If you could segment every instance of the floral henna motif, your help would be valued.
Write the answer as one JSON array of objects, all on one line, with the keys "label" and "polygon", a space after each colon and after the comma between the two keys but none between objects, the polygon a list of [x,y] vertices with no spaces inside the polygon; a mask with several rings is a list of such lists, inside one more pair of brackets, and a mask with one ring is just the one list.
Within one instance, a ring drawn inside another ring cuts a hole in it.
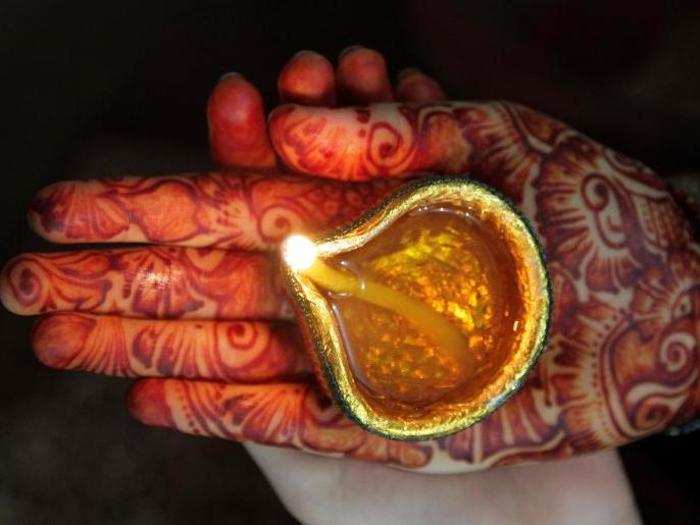
[{"label": "floral henna motif", "polygon": [[36,354],[43,363],[54,368],[82,370],[117,376],[140,377],[154,376],[208,379],[226,382],[256,382],[306,374],[309,370],[296,329],[291,324],[238,321],[155,321],[72,313],[58,313],[42,317],[33,330],[32,342]]},{"label": "floral henna motif", "polygon": [[473,152],[469,169],[471,174],[482,181],[499,189],[517,204],[525,205],[525,192],[539,172],[543,158],[551,152],[555,141],[567,128],[557,121],[518,105],[503,103],[462,103],[455,111],[455,117],[459,123],[462,138],[468,142]]},{"label": "floral henna motif", "polygon": [[344,417],[339,409],[319,397],[314,388],[306,384],[280,383],[261,385],[225,385],[213,383],[166,380],[144,380],[131,391],[129,403],[132,413],[147,424],[173,427],[190,434],[211,436],[240,441],[251,441],[278,446],[293,447],[311,452],[338,455],[414,468],[424,466],[430,461],[432,450],[430,446],[414,443],[389,441],[368,433]]},{"label": "floral henna motif", "polygon": [[0,279],[1,298],[7,308],[24,316],[55,311],[79,311],[151,318],[272,319],[291,317],[291,311],[276,268],[271,258],[263,254],[205,249],[152,246],[136,249],[90,250],[74,252],[39,254],[29,253],[18,256],[7,264]]},{"label": "floral henna motif", "polygon": [[378,181],[371,184],[344,185],[337,182],[239,171],[235,173],[215,173],[149,178],[132,178],[61,182],[47,187],[40,191],[30,206],[29,217],[34,229],[43,236],[56,242],[92,242],[115,241],[171,243],[197,247],[206,246],[230,249],[270,249],[292,231],[316,231],[348,222],[356,217],[394,187],[396,183]]},{"label": "floral henna motif", "polygon": [[538,210],[536,216],[551,258],[564,266],[576,278],[583,275],[583,284],[591,290],[615,293],[634,284],[646,267],[661,264],[668,251],[686,246],[691,238],[690,230],[668,191],[641,166],[637,170],[630,164],[620,171],[621,162],[610,162],[621,157],[581,136],[570,136],[560,144],[543,163],[540,177],[536,180]]},{"label": "floral henna motif", "polygon": [[557,423],[559,411],[547,394],[536,372],[524,389],[500,409],[478,424],[454,435],[440,440],[440,447],[448,452],[450,458],[464,461],[480,468],[486,468],[520,462],[569,457],[573,451],[565,432]]},{"label": "floral henna motif", "polygon": [[629,308],[620,309],[596,300],[590,300],[579,307],[570,329],[565,333],[557,333],[552,340],[549,361],[552,388],[562,409],[562,421],[568,439],[578,451],[596,450],[614,444],[624,443],[664,429],[671,423],[692,417],[697,409],[692,393],[697,389],[700,363],[697,346],[700,323],[699,309],[700,301],[700,258],[694,253],[682,252],[672,255],[668,267],[649,268],[636,289]]}]

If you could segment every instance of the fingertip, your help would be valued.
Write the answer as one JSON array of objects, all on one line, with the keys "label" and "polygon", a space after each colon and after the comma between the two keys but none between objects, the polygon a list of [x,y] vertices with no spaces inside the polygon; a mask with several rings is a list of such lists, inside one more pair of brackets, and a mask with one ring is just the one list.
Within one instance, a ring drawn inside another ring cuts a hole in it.
[{"label": "fingertip", "polygon": [[[40,295],[42,286],[41,280],[29,264],[26,264],[25,256],[19,255],[8,260],[0,272],[0,303],[9,311],[18,315],[30,315],[30,306],[35,302],[35,298]],[[27,307],[23,307],[26,303]]]},{"label": "fingertip", "polygon": [[210,126],[219,127],[225,127],[229,133],[237,134],[236,138],[242,139],[249,131],[249,127],[255,124],[258,117],[263,115],[263,100],[257,89],[239,73],[227,73],[221,77],[213,89],[208,101],[207,114]]},{"label": "fingertip", "polygon": [[276,144],[282,137],[284,123],[290,115],[296,112],[303,111],[304,106],[291,103],[279,105],[269,113],[267,121],[268,131],[272,145],[276,148]]},{"label": "fingertip", "polygon": [[212,155],[217,163],[227,166],[258,167],[271,167],[275,165],[274,156],[266,135],[263,99],[256,87],[239,73],[228,73],[220,78],[209,98],[207,105],[207,117]]},{"label": "fingertip", "polygon": [[335,101],[335,76],[332,65],[325,57],[314,51],[305,50],[299,52],[292,57],[282,70],[278,78],[278,90],[280,99],[283,103],[288,102],[310,105],[333,105]]},{"label": "fingertip", "polygon": [[80,182],[74,181],[68,182],[58,182],[44,187],[35,193],[29,204],[27,212],[27,221],[31,230],[44,238],[51,240],[51,233],[63,231],[65,224],[64,220],[66,211],[64,200],[60,198],[63,194],[67,186],[71,183],[74,187]]},{"label": "fingertip", "polygon": [[406,68],[400,72],[397,78],[396,96],[398,100],[409,102],[434,102],[446,99],[445,93],[437,81],[415,68]]},{"label": "fingertip", "polygon": [[268,118],[268,130],[271,144],[282,164],[293,171],[308,173],[298,162],[301,153],[314,138],[318,135],[317,116],[320,111],[323,115],[330,109],[322,108],[314,108],[302,105],[292,104],[285,104],[273,109]]},{"label": "fingertip", "polygon": [[354,44],[349,46],[348,46],[341,50],[338,56],[339,61],[345,56],[349,53],[359,50],[364,48],[364,46],[358,44]]},{"label": "fingertip", "polygon": [[138,380],[128,392],[126,401],[127,407],[130,413],[135,419],[144,424],[149,426],[172,427],[174,424],[172,413],[167,400],[167,385],[175,380],[164,379],[149,379]]},{"label": "fingertip", "polygon": [[51,368],[64,369],[71,368],[71,363],[84,347],[85,342],[96,324],[95,320],[84,315],[68,313],[55,313],[40,318],[34,325],[30,334],[30,343],[35,355],[42,364]]},{"label": "fingertip", "polygon": [[339,58],[336,74],[336,79],[339,93],[348,103],[361,103],[384,102],[393,100],[392,90],[387,71],[386,62],[382,54],[375,50],[360,46],[351,46],[342,52]]}]

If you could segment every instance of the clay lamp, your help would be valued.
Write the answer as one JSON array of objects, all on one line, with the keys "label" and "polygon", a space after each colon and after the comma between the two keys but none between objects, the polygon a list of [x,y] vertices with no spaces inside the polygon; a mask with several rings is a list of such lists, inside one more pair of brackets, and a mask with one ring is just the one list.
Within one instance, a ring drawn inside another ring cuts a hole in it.
[{"label": "clay lamp", "polygon": [[281,245],[282,271],[310,354],[320,382],[348,416],[369,431],[394,439],[424,439],[447,435],[470,426],[497,408],[520,387],[545,344],[551,300],[548,277],[541,249],[528,223],[505,199],[484,186],[464,178],[429,178],[405,185],[353,223],[316,239],[292,234]]}]

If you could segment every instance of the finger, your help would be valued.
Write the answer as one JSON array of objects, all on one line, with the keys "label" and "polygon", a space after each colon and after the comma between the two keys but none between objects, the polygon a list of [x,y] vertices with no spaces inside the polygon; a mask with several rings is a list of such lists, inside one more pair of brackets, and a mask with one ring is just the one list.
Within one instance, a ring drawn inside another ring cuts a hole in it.
[{"label": "finger", "polygon": [[[358,181],[381,177],[405,176],[417,171],[433,171],[445,173],[460,173],[469,169],[472,146],[468,140],[470,126],[488,126],[491,116],[486,106],[463,103],[443,103],[418,106],[410,106],[399,104],[377,104],[362,108],[314,108],[292,105],[280,106],[270,115],[269,128],[272,142],[282,162],[295,171],[337,179]],[[473,115],[480,120],[467,118],[471,111],[483,114]]]},{"label": "finger", "polygon": [[0,278],[0,298],[7,309],[22,315],[32,315],[57,311],[77,311],[152,318],[266,319],[291,318],[289,305],[273,260],[267,255],[242,252],[154,246],[135,249],[90,250],[58,253],[26,253],[12,259],[5,267]]},{"label": "finger", "polygon": [[292,57],[283,69],[278,78],[278,89],[280,101],[315,106],[332,106],[335,102],[335,74],[331,63],[323,56],[312,51],[301,51]]},{"label": "finger", "polygon": [[239,74],[233,73],[225,76],[218,82],[210,96],[207,107],[207,117],[209,129],[209,139],[213,160],[221,165],[255,168],[272,168],[277,164],[268,139],[262,98],[257,89]]},{"label": "finger", "polygon": [[174,428],[185,433],[223,438],[238,441],[252,441],[263,444],[298,448],[311,452],[338,455],[410,467],[420,467],[430,460],[432,449],[423,444],[387,440],[366,432],[343,416],[338,409],[319,396],[314,388],[304,383],[275,383],[260,385],[226,385],[218,383],[197,382],[178,380],[148,379],[137,382],[128,396],[128,405],[133,416],[140,421],[149,425]]},{"label": "finger", "polygon": [[40,318],[32,333],[32,345],[37,358],[47,366],[58,369],[79,370],[117,376],[138,377],[179,377],[227,382],[256,382],[293,377],[308,373],[309,369],[296,328],[292,324],[243,321],[223,321],[147,320],[77,313],[55,313]]},{"label": "finger", "polygon": [[41,190],[32,201],[28,215],[31,226],[41,236],[54,242],[67,243],[94,242],[145,242],[175,244],[189,246],[264,250],[273,248],[291,232],[316,232],[348,222],[378,201],[390,188],[381,184],[351,186],[315,179],[266,174],[239,172],[145,178],[126,178],[115,180],[68,181],[56,183]]},{"label": "finger", "polygon": [[391,85],[387,71],[386,63],[383,56],[377,51],[359,46],[354,46],[341,53],[336,72],[336,79],[339,97],[345,104],[364,104],[374,102],[384,102],[393,100]]},{"label": "finger", "polygon": [[398,101],[426,103],[446,100],[446,96],[443,90],[437,81],[416,69],[409,68],[402,71],[399,75],[396,90],[396,97]]}]

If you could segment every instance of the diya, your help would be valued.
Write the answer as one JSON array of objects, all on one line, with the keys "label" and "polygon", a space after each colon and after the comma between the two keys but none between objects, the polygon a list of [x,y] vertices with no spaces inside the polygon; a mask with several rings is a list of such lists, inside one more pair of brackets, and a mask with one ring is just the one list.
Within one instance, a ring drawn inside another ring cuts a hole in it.
[{"label": "diya", "polygon": [[441,177],[408,183],[353,223],[315,239],[293,234],[281,246],[282,269],[306,345],[322,385],[349,417],[368,430],[393,439],[427,439],[450,434],[478,422],[518,390],[544,346],[550,314],[551,293],[542,250],[529,224],[508,201],[485,186],[465,178]]}]

